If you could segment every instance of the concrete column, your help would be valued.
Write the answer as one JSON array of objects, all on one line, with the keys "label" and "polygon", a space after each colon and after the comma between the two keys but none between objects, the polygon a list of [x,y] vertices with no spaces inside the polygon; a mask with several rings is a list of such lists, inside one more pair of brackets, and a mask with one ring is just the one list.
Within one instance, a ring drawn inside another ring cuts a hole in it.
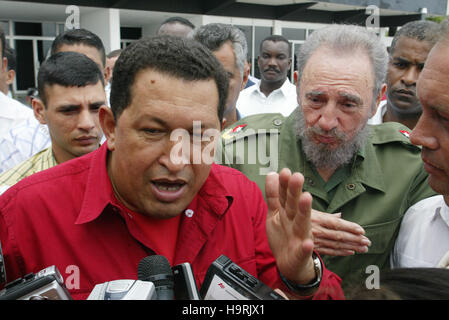
[{"label": "concrete column", "polygon": [[99,36],[101,39],[105,48],[106,54],[107,54],[113,50],[120,49],[120,13],[119,9],[99,9],[86,13],[81,13],[80,18],[80,24],[81,28],[85,28]]},{"label": "concrete column", "polygon": [[273,20],[273,32],[272,30],[273,35],[282,35],[282,22],[278,20]]}]

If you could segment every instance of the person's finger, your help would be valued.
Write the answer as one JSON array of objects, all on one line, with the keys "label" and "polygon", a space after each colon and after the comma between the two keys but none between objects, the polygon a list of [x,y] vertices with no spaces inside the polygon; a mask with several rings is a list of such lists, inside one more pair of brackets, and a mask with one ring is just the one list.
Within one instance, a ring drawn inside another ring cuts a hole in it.
[{"label": "person's finger", "polygon": [[[303,192],[300,196],[298,207],[299,211],[295,217],[294,222],[294,231],[296,235],[300,235],[301,239],[310,239],[312,242],[311,221],[311,215],[312,197],[309,192]],[[302,176],[302,182],[305,180]]]},{"label": "person's finger", "polygon": [[368,246],[365,246],[354,243],[348,243],[329,240],[328,239],[318,238],[314,237],[314,242],[316,246],[323,247],[335,250],[347,250],[354,251],[360,253],[365,253],[369,251]]},{"label": "person's finger", "polygon": [[320,225],[329,229],[344,231],[352,233],[357,235],[361,235],[365,234],[365,230],[361,226],[356,223],[348,221],[343,219],[339,216],[335,216],[331,214],[320,212],[313,209],[311,218],[313,223],[317,223]]},{"label": "person's finger", "polygon": [[279,175],[275,172],[271,172],[266,175],[265,192],[267,207],[267,219],[271,218],[275,213],[279,211],[280,206],[279,197]]},{"label": "person's finger", "polygon": [[[298,213],[299,209],[299,202],[302,191],[302,186],[304,181],[304,177],[299,173],[294,173],[290,178],[288,182],[287,193],[284,210],[289,220],[293,220]],[[282,206],[282,201],[281,204]]]},{"label": "person's finger", "polygon": [[287,300],[289,300],[288,296],[281,290],[281,289],[277,288],[273,290]]},{"label": "person's finger", "polygon": [[280,171],[279,176],[279,200],[281,207],[285,207],[286,204],[288,186],[289,180],[292,174],[291,173],[290,169],[286,168],[285,168]]},{"label": "person's finger", "polygon": [[338,256],[350,256],[355,254],[355,252],[351,250],[337,250],[329,248],[321,247],[317,245],[313,249],[321,255]]},{"label": "person's finger", "polygon": [[315,238],[322,239],[326,239],[340,243],[351,243],[355,244],[359,246],[370,246],[371,242],[366,236],[362,235],[356,235],[352,233],[344,231],[338,231],[330,229],[327,229],[322,226],[312,222],[312,233]]}]

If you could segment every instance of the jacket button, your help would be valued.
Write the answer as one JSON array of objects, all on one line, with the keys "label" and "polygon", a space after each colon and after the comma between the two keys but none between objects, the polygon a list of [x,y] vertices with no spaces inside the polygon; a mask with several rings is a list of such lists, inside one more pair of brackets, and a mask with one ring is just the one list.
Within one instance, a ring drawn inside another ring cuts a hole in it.
[{"label": "jacket button", "polygon": [[346,189],[353,190],[355,189],[355,184],[349,184],[346,186],[348,188]]},{"label": "jacket button", "polygon": [[308,177],[305,178],[305,179],[307,183],[308,184],[312,186],[314,186],[314,182],[312,178]]}]

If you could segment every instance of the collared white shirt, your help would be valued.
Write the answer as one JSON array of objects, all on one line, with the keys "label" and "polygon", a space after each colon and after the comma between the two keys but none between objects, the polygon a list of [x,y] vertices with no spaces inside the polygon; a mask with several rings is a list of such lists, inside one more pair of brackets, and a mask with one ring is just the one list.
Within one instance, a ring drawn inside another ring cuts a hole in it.
[{"label": "collared white shirt", "polygon": [[383,117],[385,114],[387,110],[386,104],[387,106],[387,100],[382,100],[379,105],[375,115],[368,120],[368,124],[375,125],[384,123],[383,122]]},{"label": "collared white shirt", "polygon": [[420,201],[408,209],[404,216],[396,243],[392,253],[390,262],[392,267],[437,267],[442,258],[449,250],[449,208],[445,203],[442,195],[438,195]]},{"label": "collared white shirt", "polygon": [[4,136],[9,130],[15,126],[20,122],[26,119],[34,116],[32,109],[24,105],[18,101],[9,97],[1,92],[0,93],[0,138]]},{"label": "collared white shirt", "polygon": [[111,86],[111,82],[107,82],[109,83],[105,86],[106,100],[107,106],[110,107],[110,100]]},{"label": "collared white shirt", "polygon": [[268,97],[260,91],[260,81],[254,85],[242,90],[237,101],[236,106],[242,117],[244,117],[256,114],[267,113],[280,113],[285,116],[289,116],[294,109],[298,106],[296,90],[296,86],[290,82],[287,78],[283,85],[279,88],[270,93]]},{"label": "collared white shirt", "polygon": [[0,139],[0,173],[9,169],[17,165],[31,157],[40,151],[50,146],[51,142],[48,127],[39,123],[39,121],[34,116],[19,123],[15,127],[8,131],[6,135]]}]

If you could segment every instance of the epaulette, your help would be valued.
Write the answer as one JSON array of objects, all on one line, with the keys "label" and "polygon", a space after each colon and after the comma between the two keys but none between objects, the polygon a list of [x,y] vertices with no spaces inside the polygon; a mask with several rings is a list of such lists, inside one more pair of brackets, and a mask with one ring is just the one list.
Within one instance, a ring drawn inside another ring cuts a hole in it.
[{"label": "epaulette", "polygon": [[225,144],[233,142],[239,140],[243,138],[262,133],[271,132],[275,130],[280,130],[286,119],[282,114],[278,113],[271,113],[269,114],[259,114],[246,117],[233,124],[230,128],[223,130],[221,136],[224,143]]},{"label": "epaulette", "polygon": [[419,146],[413,145],[410,139],[411,130],[407,127],[399,123],[395,122],[387,122],[377,125],[371,125],[372,137],[372,143],[376,144],[399,143],[409,148],[418,150],[422,149]]}]

